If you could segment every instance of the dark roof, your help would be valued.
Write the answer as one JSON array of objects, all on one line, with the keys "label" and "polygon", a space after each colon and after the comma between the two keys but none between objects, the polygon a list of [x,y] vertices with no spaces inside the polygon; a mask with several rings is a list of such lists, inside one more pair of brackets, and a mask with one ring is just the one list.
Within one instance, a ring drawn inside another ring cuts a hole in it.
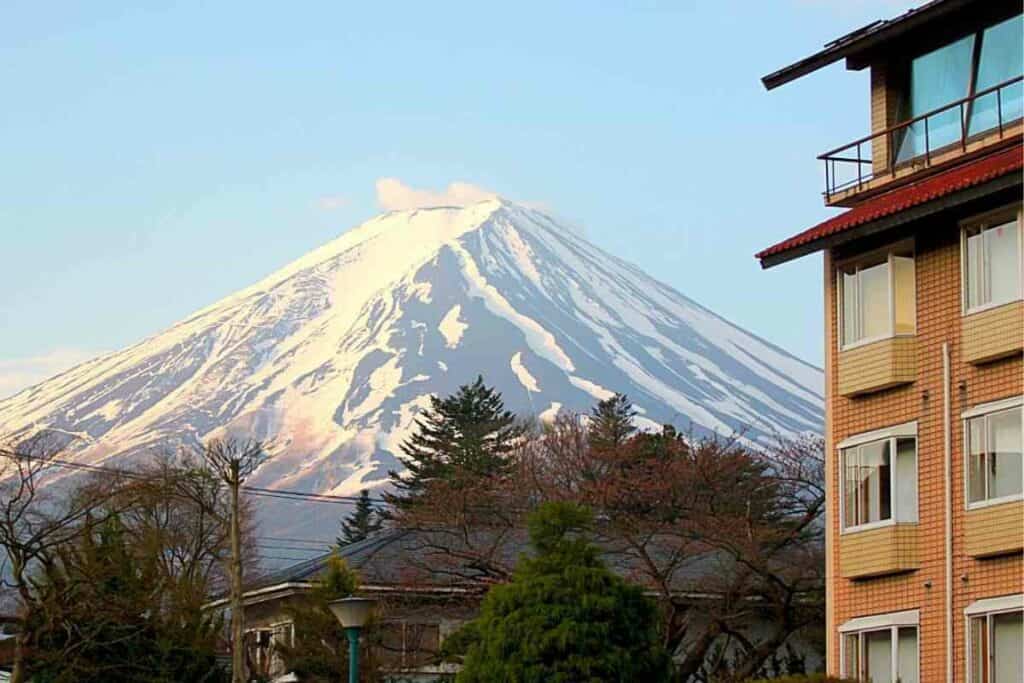
[{"label": "dark roof", "polygon": [[765,87],[770,90],[843,59],[853,58],[933,21],[947,19],[949,15],[971,4],[984,4],[977,0],[933,0],[892,19],[875,21],[827,43],[822,50],[763,77],[762,81]]},{"label": "dark roof", "polygon": [[829,238],[834,242],[836,237],[854,228],[878,222],[912,208],[921,206],[964,190],[1016,173],[1018,185],[1020,172],[1024,164],[1024,149],[1020,144],[966,163],[916,182],[882,194],[783,241],[769,247],[755,255],[766,268],[827,247]]},{"label": "dark roof", "polygon": [[[358,572],[362,584],[377,589],[396,587],[421,589],[424,593],[455,588],[469,590],[484,589],[494,581],[483,574],[474,575],[461,560],[450,561],[453,556],[460,556],[458,545],[463,534],[461,529],[451,533],[423,530],[383,530],[363,541],[342,547],[336,552],[350,567]],[[680,592],[699,591],[711,575],[726,575],[733,561],[725,556],[709,552],[691,557],[677,569],[673,577],[674,588]],[[473,533],[478,537],[469,541],[478,547],[492,548],[494,561],[510,569],[529,548],[526,531],[516,532],[503,528],[495,532],[483,531]],[[301,584],[313,581],[323,573],[331,552],[259,578],[247,586],[247,593],[288,584]],[[613,571],[630,580],[638,581],[643,573],[639,560],[624,549],[607,542],[599,542],[603,550],[603,559]],[[442,548],[450,548],[455,552],[450,557]]]}]

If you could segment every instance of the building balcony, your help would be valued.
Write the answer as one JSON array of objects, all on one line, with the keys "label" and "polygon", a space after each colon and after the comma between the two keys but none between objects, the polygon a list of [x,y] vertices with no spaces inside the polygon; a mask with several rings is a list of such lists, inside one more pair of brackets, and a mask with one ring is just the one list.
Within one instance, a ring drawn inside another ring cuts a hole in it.
[{"label": "building balcony", "polygon": [[915,570],[920,567],[920,548],[918,524],[888,524],[879,528],[861,531],[843,533],[840,538],[839,549],[841,576],[850,579],[864,579]]},{"label": "building balcony", "polygon": [[866,198],[913,180],[929,172],[949,167],[965,157],[973,157],[1000,146],[1019,142],[1024,131],[1024,96],[1024,75],[1009,80],[921,115],[876,132],[820,155],[825,167],[825,203],[834,206],[852,206]]}]

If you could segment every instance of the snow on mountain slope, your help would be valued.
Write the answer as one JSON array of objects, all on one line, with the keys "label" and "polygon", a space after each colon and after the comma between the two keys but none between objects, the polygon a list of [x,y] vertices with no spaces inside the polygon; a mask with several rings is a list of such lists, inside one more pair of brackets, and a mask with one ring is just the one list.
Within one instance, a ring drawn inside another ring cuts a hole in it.
[{"label": "snow on mountain slope", "polygon": [[[397,461],[393,455],[431,394],[446,394],[480,374],[500,389],[513,411],[550,418],[560,410],[584,411],[614,391],[629,393],[647,425],[669,423],[701,433],[742,431],[754,442],[822,427],[822,372],[726,321],[625,262],[607,254],[541,212],[501,200],[490,200],[463,208],[446,207],[389,213],[371,220],[265,278],[141,343],[83,364],[0,402],[0,435],[22,436],[43,428],[72,435],[75,457],[85,462],[119,462],[159,448],[194,445],[211,435],[240,434],[273,439],[277,456],[257,473],[252,484],[345,495],[382,483]],[[283,503],[264,523],[280,529],[311,523],[308,515]],[[314,519],[330,534],[339,511],[328,509]]]}]

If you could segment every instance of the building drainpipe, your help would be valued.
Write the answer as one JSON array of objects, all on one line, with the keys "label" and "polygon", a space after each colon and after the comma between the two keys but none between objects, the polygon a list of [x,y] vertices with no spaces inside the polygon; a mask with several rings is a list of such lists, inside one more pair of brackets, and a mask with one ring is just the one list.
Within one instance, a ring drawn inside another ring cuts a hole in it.
[{"label": "building drainpipe", "polygon": [[951,379],[949,342],[944,342],[942,346],[943,374],[944,481],[945,487],[945,560],[946,656],[946,683],[953,683],[954,666],[953,665],[954,644],[953,631],[953,602],[952,507],[953,503],[952,486],[952,471]]}]

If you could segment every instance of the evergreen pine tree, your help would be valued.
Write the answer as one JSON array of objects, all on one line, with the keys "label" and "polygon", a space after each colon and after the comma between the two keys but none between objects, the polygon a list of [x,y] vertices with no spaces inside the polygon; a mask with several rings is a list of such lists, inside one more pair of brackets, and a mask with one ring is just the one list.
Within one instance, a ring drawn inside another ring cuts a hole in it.
[{"label": "evergreen pine tree", "polygon": [[599,451],[608,451],[613,450],[625,443],[636,430],[633,419],[637,413],[626,395],[617,393],[607,399],[601,401],[591,410],[591,418],[588,430],[589,442],[592,448]]},{"label": "evergreen pine tree", "polygon": [[341,521],[341,536],[336,539],[339,547],[363,540],[381,528],[382,522],[370,499],[368,490],[364,489],[361,491],[354,510]]},{"label": "evergreen pine tree", "polygon": [[485,598],[479,617],[446,642],[445,655],[460,654],[451,648],[464,647],[463,667],[456,679],[457,683],[489,683],[493,681],[542,681],[553,683],[645,681],[655,683],[667,680],[668,659],[659,642],[656,606],[645,597],[641,588],[629,584],[609,570],[599,558],[597,548],[579,533],[591,522],[588,511],[572,503],[547,503],[529,517],[529,532],[536,555],[522,559],[510,583],[493,587]]},{"label": "evergreen pine tree", "polygon": [[524,431],[512,412],[505,409],[500,393],[485,385],[481,375],[471,384],[461,386],[456,393],[443,399],[432,395],[430,408],[416,419],[416,431],[401,446],[403,455],[398,457],[407,470],[404,474],[391,470],[389,477],[395,492],[384,495],[391,505],[406,507],[420,495],[431,481],[455,479],[459,477],[480,477],[500,474],[507,467],[507,457]]}]

